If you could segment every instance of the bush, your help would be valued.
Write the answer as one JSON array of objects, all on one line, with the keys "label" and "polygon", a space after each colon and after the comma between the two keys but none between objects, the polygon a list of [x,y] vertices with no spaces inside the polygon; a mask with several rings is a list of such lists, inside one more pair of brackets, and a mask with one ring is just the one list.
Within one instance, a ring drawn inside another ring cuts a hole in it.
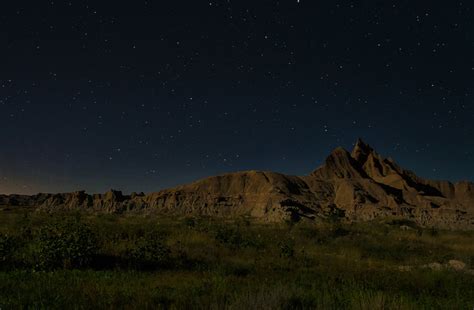
[{"label": "bush", "polygon": [[433,226],[430,230],[430,235],[433,237],[437,237],[439,235],[439,231],[435,228]]},{"label": "bush", "polygon": [[338,226],[336,226],[334,230],[330,231],[332,232],[332,237],[335,238],[344,237],[350,234],[350,231],[342,227]]},{"label": "bush", "polygon": [[15,240],[11,236],[0,234],[0,262],[2,266],[7,264],[12,261],[11,260],[13,255],[16,248],[15,243],[16,245]]},{"label": "bush", "polygon": [[185,218],[184,220],[184,224],[189,228],[195,228],[197,224],[197,222],[195,218]]},{"label": "bush", "polygon": [[244,239],[240,231],[233,229],[223,227],[219,227],[221,228],[218,228],[215,235],[215,239],[220,243],[236,247],[240,247],[240,246],[244,245]]},{"label": "bush", "polygon": [[126,255],[132,267],[139,269],[152,269],[167,266],[171,260],[171,251],[163,242],[163,237],[155,232],[150,232],[137,239],[133,247],[129,249]]},{"label": "bush", "polygon": [[244,236],[240,230],[241,229],[235,229],[224,227],[219,227],[216,231],[215,235],[215,239],[220,243],[224,245],[228,246],[232,248],[240,248],[249,247],[262,248],[263,246],[262,241],[257,238],[248,236]]},{"label": "bush", "polygon": [[97,251],[97,240],[95,234],[86,226],[77,219],[63,222],[59,222],[46,225],[40,229],[37,244],[37,266],[41,269],[54,269],[61,268],[70,269],[84,267],[88,265],[92,260]]},{"label": "bush", "polygon": [[295,244],[294,240],[290,239],[287,239],[287,240],[280,242],[279,246],[280,248],[280,257],[290,258],[294,257],[295,251]]}]

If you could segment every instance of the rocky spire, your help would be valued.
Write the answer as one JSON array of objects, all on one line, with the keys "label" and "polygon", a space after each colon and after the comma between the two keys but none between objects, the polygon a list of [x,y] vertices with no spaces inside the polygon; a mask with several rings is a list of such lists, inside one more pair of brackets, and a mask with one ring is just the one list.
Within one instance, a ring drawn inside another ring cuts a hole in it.
[{"label": "rocky spire", "polygon": [[338,147],[328,156],[323,165],[314,171],[311,175],[321,179],[346,178],[365,178],[366,176],[365,172],[361,168],[358,162],[352,158],[348,151],[341,147]]},{"label": "rocky spire", "polygon": [[361,164],[363,164],[367,159],[370,154],[374,152],[374,150],[366,143],[360,138],[359,137],[357,141],[356,142],[352,152],[351,155],[355,160]]}]

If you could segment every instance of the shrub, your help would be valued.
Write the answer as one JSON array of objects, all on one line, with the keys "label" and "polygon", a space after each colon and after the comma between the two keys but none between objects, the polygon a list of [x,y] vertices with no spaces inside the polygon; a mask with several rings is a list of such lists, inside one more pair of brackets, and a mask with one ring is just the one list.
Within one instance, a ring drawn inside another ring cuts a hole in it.
[{"label": "shrub", "polygon": [[15,243],[16,245],[15,240],[11,236],[0,234],[0,261],[1,265],[5,265],[11,261],[14,252],[16,248]]},{"label": "shrub", "polygon": [[430,230],[430,235],[433,237],[437,237],[439,235],[439,231],[435,228],[433,226]]},{"label": "shrub", "polygon": [[327,215],[327,218],[330,223],[339,223],[345,216],[345,210],[341,209],[334,205],[330,205],[329,207],[329,211]]},{"label": "shrub", "polygon": [[163,241],[163,237],[155,232],[151,232],[146,234],[142,237],[138,238],[132,248],[128,249],[127,256],[131,265],[131,267],[139,269],[152,269],[166,266],[171,260],[171,250],[165,245]]},{"label": "shrub", "polygon": [[37,244],[37,266],[41,269],[54,269],[59,268],[72,269],[87,266],[92,260],[97,250],[97,240],[95,234],[86,226],[77,219],[49,224],[40,229]]},{"label": "shrub", "polygon": [[259,236],[246,236],[238,229],[234,229],[226,227],[219,227],[216,231],[215,235],[215,239],[222,244],[228,246],[232,248],[240,248],[249,247],[262,248],[263,244],[261,240],[259,240]]},{"label": "shrub", "polygon": [[287,240],[280,242],[279,246],[280,250],[280,257],[290,258],[294,257],[295,251],[295,245],[294,240],[290,239],[287,239]]},{"label": "shrub", "polygon": [[239,247],[243,245],[244,241],[244,239],[240,231],[234,229],[223,227],[219,227],[216,232],[215,237],[216,240],[223,244],[225,244]]},{"label": "shrub", "polygon": [[350,234],[350,231],[342,227],[338,226],[336,226],[332,232],[332,237],[335,238],[344,237]]},{"label": "shrub", "polygon": [[197,222],[195,218],[189,218],[189,217],[184,219],[184,224],[189,228],[195,228],[197,224]]}]

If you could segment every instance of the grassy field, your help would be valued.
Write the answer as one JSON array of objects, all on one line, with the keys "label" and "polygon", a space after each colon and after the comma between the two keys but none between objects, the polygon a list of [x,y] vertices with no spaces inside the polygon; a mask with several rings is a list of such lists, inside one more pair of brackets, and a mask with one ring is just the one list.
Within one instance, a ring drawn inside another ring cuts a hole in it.
[{"label": "grassy field", "polygon": [[[0,216],[0,309],[21,308],[57,308],[226,309],[474,309],[474,232],[458,232],[421,228],[409,222],[374,222],[361,224],[325,223],[306,223],[258,224],[245,219],[230,221],[202,218],[162,218],[125,215],[47,214],[22,210],[2,210]],[[463,261],[467,266],[450,268],[450,260]]]}]

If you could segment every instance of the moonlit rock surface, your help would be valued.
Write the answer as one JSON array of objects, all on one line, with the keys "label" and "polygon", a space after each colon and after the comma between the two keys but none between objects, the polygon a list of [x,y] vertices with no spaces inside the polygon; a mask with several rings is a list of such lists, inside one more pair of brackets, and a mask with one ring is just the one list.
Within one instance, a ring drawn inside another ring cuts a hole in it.
[{"label": "moonlit rock surface", "polygon": [[33,196],[0,196],[0,206],[28,206],[53,212],[57,210],[81,210],[112,213],[132,212],[181,215],[228,217],[248,216],[264,222],[279,222],[291,219],[301,219],[316,220],[337,215],[348,221],[365,221],[374,219],[395,217],[412,220],[421,225],[461,229],[474,229],[474,184],[466,181],[455,183],[422,179],[410,171],[400,167],[391,159],[384,158],[363,141],[359,139],[351,153],[342,148],[336,148],[327,158],[322,166],[306,176],[291,176],[273,172],[259,171],[245,171],[210,177],[188,184],[146,195],[134,193],[130,196],[124,195],[119,191],[112,190],[104,194],[87,195],[84,191],[62,194],[40,194]]}]

